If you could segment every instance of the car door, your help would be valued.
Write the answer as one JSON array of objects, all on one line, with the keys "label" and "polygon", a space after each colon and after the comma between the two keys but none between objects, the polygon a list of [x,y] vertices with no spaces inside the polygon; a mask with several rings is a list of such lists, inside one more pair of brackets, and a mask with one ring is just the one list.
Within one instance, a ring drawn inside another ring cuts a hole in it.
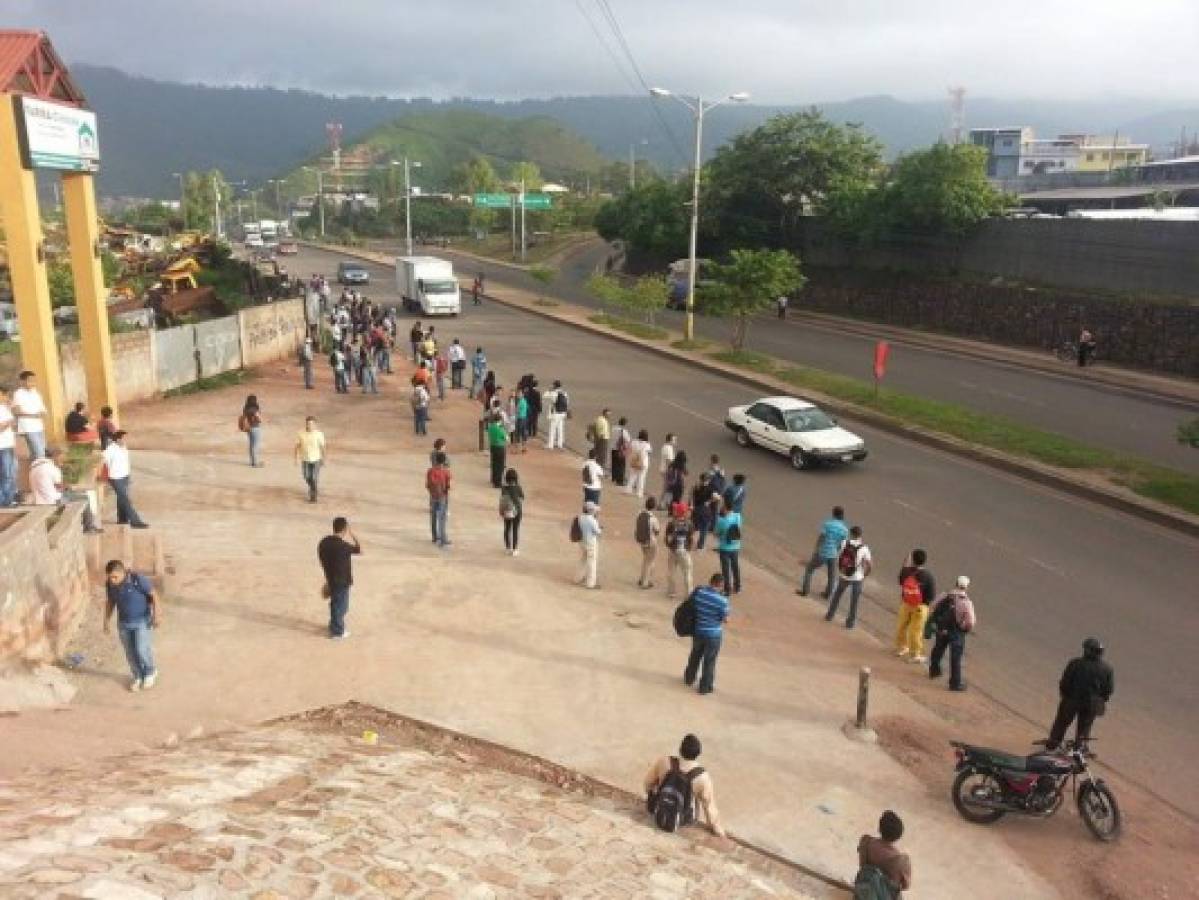
[{"label": "car door", "polygon": [[782,419],[777,409],[769,404],[759,402],[753,405],[746,411],[747,427],[754,443],[774,450],[778,450],[778,439],[776,434],[777,422]]},{"label": "car door", "polygon": [[766,439],[765,444],[775,451],[787,454],[790,450],[786,425],[783,414],[777,407],[766,405],[764,421]]}]

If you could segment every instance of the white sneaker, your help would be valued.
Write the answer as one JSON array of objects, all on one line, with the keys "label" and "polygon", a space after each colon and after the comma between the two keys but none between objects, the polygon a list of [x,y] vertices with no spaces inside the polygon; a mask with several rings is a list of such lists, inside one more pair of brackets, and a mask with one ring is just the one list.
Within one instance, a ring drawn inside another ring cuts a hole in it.
[{"label": "white sneaker", "polygon": [[130,692],[139,692],[142,688],[142,683],[141,679],[133,678],[127,687]]},{"label": "white sneaker", "polygon": [[908,650],[905,649],[895,650],[895,655],[900,658],[904,658],[908,656]]},{"label": "white sneaker", "polygon": [[158,675],[157,671],[142,680],[141,687],[142,690],[148,690],[154,687],[156,683]]},{"label": "white sneaker", "polygon": [[519,549],[513,549],[511,552],[512,557],[519,556]]},{"label": "white sneaker", "polygon": [[909,662],[916,664],[923,664],[927,662],[927,657],[918,655],[910,658]]}]

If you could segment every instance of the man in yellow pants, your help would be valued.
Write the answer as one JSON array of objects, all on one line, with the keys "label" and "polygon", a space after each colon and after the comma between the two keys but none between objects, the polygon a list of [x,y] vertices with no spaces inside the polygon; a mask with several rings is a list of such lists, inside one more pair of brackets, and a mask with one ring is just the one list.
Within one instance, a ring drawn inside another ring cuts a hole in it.
[{"label": "man in yellow pants", "polygon": [[925,663],[927,658],[923,655],[923,632],[930,604],[936,596],[934,576],[925,567],[927,555],[923,549],[914,549],[908,556],[898,576],[901,592],[901,602],[899,607],[895,646],[896,655],[914,663]]}]

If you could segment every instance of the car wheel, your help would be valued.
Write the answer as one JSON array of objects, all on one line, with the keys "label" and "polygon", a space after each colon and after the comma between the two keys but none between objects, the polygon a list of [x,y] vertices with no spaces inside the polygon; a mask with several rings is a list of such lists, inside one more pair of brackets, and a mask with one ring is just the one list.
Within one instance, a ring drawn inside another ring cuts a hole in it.
[{"label": "car wheel", "polygon": [[753,442],[748,432],[745,428],[738,428],[735,435],[736,441],[738,445],[744,448],[752,447]]},{"label": "car wheel", "polygon": [[807,456],[802,449],[798,447],[793,447],[790,453],[790,457],[791,465],[797,470],[802,470],[809,467],[810,462]]}]

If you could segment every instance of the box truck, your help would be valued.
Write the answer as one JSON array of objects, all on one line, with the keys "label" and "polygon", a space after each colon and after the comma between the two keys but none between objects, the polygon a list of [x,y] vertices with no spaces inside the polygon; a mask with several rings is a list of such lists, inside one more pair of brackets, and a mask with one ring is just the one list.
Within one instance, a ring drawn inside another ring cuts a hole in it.
[{"label": "box truck", "polygon": [[425,315],[458,315],[461,310],[460,289],[450,261],[425,256],[397,257],[396,264],[397,288],[405,309]]}]

